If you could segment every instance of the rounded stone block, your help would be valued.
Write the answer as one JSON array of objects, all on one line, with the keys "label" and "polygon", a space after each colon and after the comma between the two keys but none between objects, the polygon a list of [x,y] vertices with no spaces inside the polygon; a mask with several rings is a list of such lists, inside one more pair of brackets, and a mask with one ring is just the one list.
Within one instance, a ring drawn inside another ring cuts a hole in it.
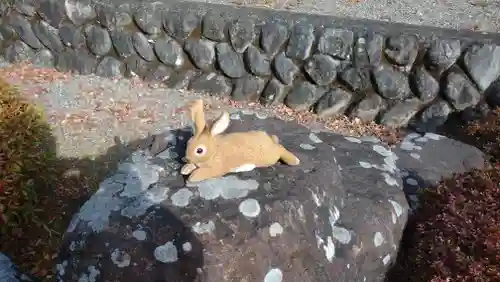
[{"label": "rounded stone block", "polygon": [[359,22],[352,25],[342,22],[333,26],[328,16],[312,19],[312,15],[298,16],[295,12],[258,10],[247,7],[228,7],[199,3],[177,2],[167,5],[159,0],[141,4],[126,1],[117,6],[104,2],[94,3],[89,0],[40,0],[21,0],[15,2],[11,10],[6,10],[0,23],[0,41],[5,43],[3,54],[9,61],[27,60],[43,66],[54,66],[59,70],[113,76],[120,74],[135,74],[144,79],[163,82],[170,86],[193,89],[230,96],[234,100],[259,101],[266,105],[287,104],[292,108],[312,109],[324,116],[344,114],[366,121],[374,120],[397,126],[406,124],[406,117],[398,116],[404,109],[412,112],[417,98],[429,120],[434,115],[447,116],[449,111],[468,111],[486,102],[492,105],[499,104],[495,88],[500,76],[500,39],[493,35],[434,30],[429,36],[425,28],[417,35],[405,27],[399,27],[398,32],[391,32],[390,24],[382,27],[368,26],[360,30]]}]

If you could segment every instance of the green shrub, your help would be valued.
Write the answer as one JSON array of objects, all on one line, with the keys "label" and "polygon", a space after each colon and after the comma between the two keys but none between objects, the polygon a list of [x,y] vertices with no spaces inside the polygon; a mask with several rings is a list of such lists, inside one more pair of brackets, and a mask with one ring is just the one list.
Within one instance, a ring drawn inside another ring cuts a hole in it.
[{"label": "green shrub", "polygon": [[50,174],[50,161],[54,159],[53,149],[48,146],[53,143],[50,127],[45,120],[42,112],[26,100],[22,98],[18,89],[10,85],[0,78],[0,201],[1,235],[11,235],[11,231],[27,221],[31,221],[36,218],[36,213],[33,209],[37,199],[36,189],[51,182],[46,177]]}]

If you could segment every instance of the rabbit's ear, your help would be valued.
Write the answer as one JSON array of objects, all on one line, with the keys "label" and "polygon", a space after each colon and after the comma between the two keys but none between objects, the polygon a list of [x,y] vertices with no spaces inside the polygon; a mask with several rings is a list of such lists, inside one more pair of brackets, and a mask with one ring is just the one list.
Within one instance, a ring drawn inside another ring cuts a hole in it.
[{"label": "rabbit's ear", "polygon": [[195,127],[195,134],[200,134],[204,129],[206,124],[203,106],[203,100],[200,99],[195,101],[194,102],[191,106],[191,119],[193,120]]},{"label": "rabbit's ear", "polygon": [[223,112],[219,118],[215,121],[211,128],[211,130],[210,132],[212,136],[215,136],[222,133],[223,132],[228,128],[230,120],[228,112]]}]

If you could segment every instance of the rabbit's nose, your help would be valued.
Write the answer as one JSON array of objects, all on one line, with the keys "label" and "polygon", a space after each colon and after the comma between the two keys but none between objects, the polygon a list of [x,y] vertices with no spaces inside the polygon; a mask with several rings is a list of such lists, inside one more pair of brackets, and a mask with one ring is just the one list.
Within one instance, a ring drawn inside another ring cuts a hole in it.
[{"label": "rabbit's nose", "polygon": [[184,162],[187,162],[187,158],[185,157],[184,156],[181,160]]}]

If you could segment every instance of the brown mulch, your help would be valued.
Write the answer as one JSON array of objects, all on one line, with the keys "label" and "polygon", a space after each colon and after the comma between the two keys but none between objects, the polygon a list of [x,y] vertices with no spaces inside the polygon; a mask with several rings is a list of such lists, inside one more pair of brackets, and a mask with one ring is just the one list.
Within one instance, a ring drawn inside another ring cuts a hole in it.
[{"label": "brown mulch", "polygon": [[[114,168],[115,163],[103,161],[101,167],[91,167],[92,174],[86,174],[82,167],[95,165],[94,160],[82,159],[67,159],[55,165],[54,170],[55,178],[59,181],[53,184],[50,190],[44,190],[39,192],[36,208],[39,219],[28,226],[20,226],[12,237],[3,239],[0,243],[0,251],[5,252],[24,271],[48,281],[54,280],[54,262],[65,231],[72,216],[97,187],[96,186],[103,178],[103,172]],[[325,128],[342,134],[354,136],[374,135],[391,145],[401,139],[403,132],[396,130],[388,129],[374,123],[364,123],[358,120],[350,120],[345,117],[323,119],[307,111],[295,111],[283,106],[264,107],[257,103],[240,103],[223,99],[217,99],[204,95],[211,102],[207,102],[209,108],[221,109],[230,107],[265,112],[286,120],[292,120],[304,125],[312,127]],[[72,75],[68,73],[61,73],[53,69],[45,69],[32,66],[28,64],[20,64],[0,69],[0,76],[21,85],[25,83],[38,84],[71,79]],[[125,115],[138,105],[124,104],[117,103],[114,109],[118,120],[120,115]],[[67,117],[56,121],[62,127],[81,122],[85,117]],[[44,93],[44,88],[39,88],[24,94],[31,98],[36,98]],[[134,79],[134,84],[138,87],[146,87],[143,82]],[[100,93],[90,93],[100,100]]]}]

